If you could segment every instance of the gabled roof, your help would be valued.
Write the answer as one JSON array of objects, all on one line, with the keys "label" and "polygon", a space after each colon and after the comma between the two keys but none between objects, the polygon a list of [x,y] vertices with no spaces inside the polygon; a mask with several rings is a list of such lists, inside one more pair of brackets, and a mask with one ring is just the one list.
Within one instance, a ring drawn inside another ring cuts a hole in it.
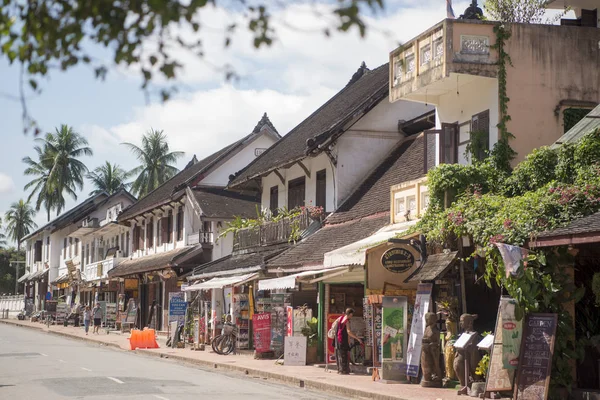
[{"label": "gabled roof", "polygon": [[323,263],[325,253],[361,240],[373,234],[390,222],[390,194],[391,186],[424,176],[424,142],[423,137],[419,135],[416,139],[410,138],[406,139],[365,179],[339,208],[326,219],[326,225],[314,234],[303,240],[267,263],[268,268],[275,267],[296,267]]},{"label": "gabled roof", "polygon": [[111,200],[111,199],[120,195],[125,195],[135,202],[136,198],[123,188],[111,195],[103,192],[88,198],[78,205],[67,211],[22,239],[25,240],[35,236],[41,232],[49,229],[52,232],[62,229],[71,224],[79,221],[102,205]]},{"label": "gabled roof", "polygon": [[192,160],[185,168],[173,177],[151,192],[120,214],[119,221],[124,221],[175,199],[183,194],[183,192],[178,196],[174,196],[187,185],[192,185],[206,174],[217,164],[248,143],[259,137],[263,133],[267,133],[279,141],[280,137],[268,118],[265,114],[258,124],[250,134],[199,161],[193,162],[196,156]]},{"label": "gabled roof", "polygon": [[574,143],[578,141],[582,138],[587,134],[597,129],[600,129],[600,104],[592,110],[568,131],[555,142],[551,147],[556,147],[562,144],[567,143]]},{"label": "gabled roof", "polygon": [[353,118],[363,115],[382,100],[387,99],[389,75],[388,63],[370,71],[361,66],[351,81],[339,92],[293,129],[278,142],[271,147],[246,167],[237,173],[235,177],[229,182],[229,187],[234,187],[261,176],[277,168],[284,167],[304,158],[310,152],[319,151],[318,146],[340,134],[344,125]]},{"label": "gabled roof", "polygon": [[191,189],[196,203],[200,208],[204,216],[211,218],[232,218],[236,216],[247,218],[257,217],[257,208],[260,208],[260,202],[258,198],[253,196],[244,195],[219,187],[199,186]]}]

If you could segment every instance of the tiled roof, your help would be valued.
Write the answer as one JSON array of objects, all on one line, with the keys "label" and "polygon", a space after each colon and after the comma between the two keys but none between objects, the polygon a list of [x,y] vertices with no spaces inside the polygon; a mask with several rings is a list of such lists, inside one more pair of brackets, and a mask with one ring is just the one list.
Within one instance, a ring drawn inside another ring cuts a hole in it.
[{"label": "tiled roof", "polygon": [[600,105],[598,105],[589,113],[584,117],[567,132],[556,141],[552,147],[556,147],[564,143],[574,143],[578,141],[587,134],[597,129],[600,129]]},{"label": "tiled roof", "polygon": [[230,218],[237,216],[248,218],[257,217],[257,206],[260,210],[260,200],[253,196],[243,195],[223,188],[200,186],[192,190],[196,202],[206,217],[217,218]]},{"label": "tiled roof", "polygon": [[[277,139],[279,136],[268,118],[265,114],[254,129],[252,133],[205,158],[194,163],[190,161],[185,168],[169,180],[125,210],[119,216],[119,220],[123,221],[152,209],[171,200],[171,196],[180,190],[186,184],[192,184],[212,167],[232,153],[262,131],[265,126],[273,129],[273,134]],[[196,158],[195,154],[192,161]]]},{"label": "tiled roof", "polygon": [[389,199],[391,186],[404,182],[420,178],[425,175],[424,170],[424,163],[423,136],[414,139],[408,138],[398,146],[354,191],[335,212],[328,217],[327,223],[335,224],[379,213],[390,211],[390,203]]},{"label": "tiled roof", "polygon": [[390,215],[386,213],[382,215],[366,218],[354,220],[346,223],[331,225],[327,225],[318,231],[268,262],[266,267],[292,267],[313,264],[322,264],[325,253],[352,243],[365,238],[371,235],[389,223]]},{"label": "tiled roof", "polygon": [[195,268],[193,274],[189,279],[192,280],[199,278],[231,274],[234,273],[241,273],[245,271],[252,272],[264,269],[265,262],[283,251],[287,246],[283,247],[279,246],[271,249],[251,253],[241,254],[232,254],[224,257],[199,266]]},{"label": "tiled roof", "polygon": [[406,282],[434,281],[443,275],[451,265],[455,262],[458,252],[454,251],[449,253],[442,253],[429,255],[424,265],[413,275],[408,278]]},{"label": "tiled roof", "polygon": [[[238,172],[228,186],[233,187],[255,178],[275,169],[292,163],[305,157],[308,151],[339,133],[339,127],[349,118],[359,113],[368,111],[374,105],[387,98],[389,76],[388,63],[370,71],[366,71],[359,77],[353,78],[351,82],[339,92],[293,129],[278,142],[242,170]],[[310,149],[306,146],[309,140],[314,141]]]},{"label": "tiled roof", "polygon": [[112,278],[138,274],[148,272],[159,270],[171,267],[174,264],[176,264],[177,259],[201,247],[202,246],[188,246],[186,247],[178,248],[173,250],[122,261],[114,268],[108,272],[109,277]]},{"label": "tiled roof", "polygon": [[593,233],[600,233],[600,212],[573,221],[564,227],[540,233],[537,237],[540,238],[548,238],[569,235],[573,235]]}]

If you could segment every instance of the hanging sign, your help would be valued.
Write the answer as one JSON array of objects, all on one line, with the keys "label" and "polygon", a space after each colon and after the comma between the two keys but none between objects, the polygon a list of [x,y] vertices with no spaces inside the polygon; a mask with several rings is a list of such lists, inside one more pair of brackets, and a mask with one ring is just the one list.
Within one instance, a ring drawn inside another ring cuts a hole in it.
[{"label": "hanging sign", "polygon": [[[336,361],[335,343],[335,339],[331,339],[327,336],[327,363],[335,363]],[[342,316],[342,314],[328,314],[327,319],[327,326],[326,333],[332,328],[333,324],[336,320]]]},{"label": "hanging sign", "polygon": [[402,247],[395,247],[390,249],[383,253],[382,257],[381,262],[384,268],[391,272],[398,273],[403,273],[413,267],[415,263],[415,258],[411,251],[406,248]]},{"label": "hanging sign", "polygon": [[516,388],[515,391],[515,400],[544,400],[548,398],[548,391],[550,380],[553,354],[558,318],[557,314],[529,314],[526,319],[521,347]]},{"label": "hanging sign", "polygon": [[257,353],[264,353],[270,351],[271,335],[271,313],[260,313],[258,314],[254,314],[252,320],[253,326],[253,330],[254,348]]},{"label": "hanging sign", "polygon": [[425,315],[428,311],[433,284],[421,284],[418,285],[412,320],[411,329],[407,351],[407,376],[418,377],[420,364],[422,341],[426,325],[425,319]]},{"label": "hanging sign", "polygon": [[515,314],[516,301],[514,299],[506,297],[502,297],[500,303],[500,310],[502,322],[502,337],[503,353],[502,360],[504,369],[516,369],[519,361],[519,352],[521,343],[522,327],[522,321],[517,321]]},{"label": "hanging sign", "polygon": [[407,340],[406,336],[407,316],[407,297],[403,296],[384,296],[382,304],[383,308],[382,315],[382,357],[383,365],[381,377],[383,380],[400,381],[406,381],[407,362],[406,355]]},{"label": "hanging sign", "polygon": [[184,323],[187,309],[187,303],[185,300],[185,292],[177,292],[175,293],[169,293],[169,323],[173,321],[178,321],[179,324]]}]

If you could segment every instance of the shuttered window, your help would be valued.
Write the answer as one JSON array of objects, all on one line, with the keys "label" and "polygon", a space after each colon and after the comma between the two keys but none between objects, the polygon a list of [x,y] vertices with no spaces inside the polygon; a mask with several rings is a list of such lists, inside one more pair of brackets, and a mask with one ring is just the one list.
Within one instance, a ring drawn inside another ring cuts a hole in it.
[{"label": "shuttered window", "polygon": [[154,236],[154,229],[153,218],[150,218],[147,222],[146,229],[147,247],[149,248],[153,247],[154,241],[153,242]]},{"label": "shuttered window", "polygon": [[322,207],[325,212],[326,205],[326,169],[317,172],[316,177],[316,192],[315,205],[318,207]]},{"label": "shuttered window", "polygon": [[490,140],[489,138],[490,124],[489,110],[487,110],[472,116],[471,123],[471,144],[476,144],[476,154],[473,154],[475,158],[480,161],[486,158]]},{"label": "shuttered window", "polygon": [[288,186],[288,209],[291,210],[295,208],[305,206],[305,177],[302,177],[289,181]]},{"label": "shuttered window", "polygon": [[458,124],[452,124],[442,123],[442,128],[440,136],[440,164],[444,163],[447,164],[453,164],[457,162],[458,150]]},{"label": "shuttered window", "polygon": [[269,207],[271,212],[273,216],[277,216],[278,212],[278,201],[279,195],[278,190],[278,186],[274,186],[270,188],[270,200]]}]

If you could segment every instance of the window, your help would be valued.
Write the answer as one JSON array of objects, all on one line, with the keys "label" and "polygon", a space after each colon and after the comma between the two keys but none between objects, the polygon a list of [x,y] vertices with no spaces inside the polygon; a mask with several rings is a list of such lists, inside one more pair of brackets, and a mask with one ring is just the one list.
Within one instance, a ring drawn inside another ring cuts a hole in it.
[{"label": "window", "polygon": [[92,263],[96,262],[96,242],[94,239],[91,244],[90,261]]},{"label": "window", "polygon": [[170,243],[172,242],[173,232],[173,211],[171,210],[168,211],[167,224],[167,242]]},{"label": "window", "polygon": [[39,240],[35,242],[34,249],[34,262],[41,262],[42,260],[42,253],[43,241],[41,240]]},{"label": "window", "polygon": [[66,259],[67,255],[67,239],[65,236],[63,244],[63,258]]},{"label": "window", "polygon": [[183,206],[180,206],[178,210],[177,217],[177,241],[179,241],[183,240],[183,216],[184,212],[183,210]]},{"label": "window", "polygon": [[315,205],[318,207],[322,207],[325,212],[326,205],[326,170],[322,170],[317,172],[316,177],[316,194]]},{"label": "window", "polygon": [[129,231],[127,232],[126,233],[125,248],[125,252],[124,256],[127,257],[129,254],[129,247],[130,235]]},{"label": "window", "polygon": [[487,152],[489,149],[489,127],[490,125],[489,110],[487,110],[472,116],[471,123],[470,143],[474,158],[479,161],[481,161],[487,157]]},{"label": "window", "polygon": [[274,186],[270,188],[270,199],[269,208],[271,212],[271,213],[274,217],[277,216],[278,212],[278,201],[279,195],[278,190],[278,186]]},{"label": "window", "polygon": [[79,239],[77,238],[76,237],[75,242],[74,255],[77,256],[79,255],[79,250],[78,252],[79,246]]},{"label": "window", "polygon": [[428,207],[429,206],[430,196],[428,192],[425,192],[421,193],[421,214],[424,214]]},{"label": "window", "polygon": [[73,240],[70,236],[69,238],[69,243],[68,248],[69,246],[69,252],[68,250],[69,257],[72,257],[72,250],[73,244]]},{"label": "window", "polygon": [[149,248],[153,247],[153,238],[154,233],[153,229],[154,227],[154,223],[153,218],[151,218],[147,221],[146,228],[147,248]]},{"label": "window", "polygon": [[407,204],[407,208],[409,212],[409,216],[413,217],[417,215],[417,210],[416,197],[414,196],[408,196],[406,199]]},{"label": "window", "polygon": [[289,181],[288,186],[288,209],[291,210],[297,207],[301,207],[305,205],[305,177],[302,177]]},{"label": "window", "polygon": [[163,242],[163,233],[162,222],[162,218],[161,218],[157,220],[157,246],[161,246]]},{"label": "window", "polygon": [[169,218],[173,218],[169,216],[161,218],[161,241],[164,245],[164,243],[169,243],[170,241],[170,231],[169,226],[170,228]]},{"label": "window", "polygon": [[85,246],[85,264],[89,264],[90,262],[90,258],[89,260],[90,254],[90,246],[88,242]]},{"label": "window", "polygon": [[440,136],[440,164],[444,163],[449,164],[453,164],[457,162],[458,142],[457,144],[458,134],[458,124],[450,124],[442,123],[442,128]]},{"label": "window", "polygon": [[398,215],[402,215],[405,213],[406,209],[405,205],[405,201],[404,197],[400,197],[402,198],[396,198],[395,201],[395,213]]},{"label": "window", "polygon": [[47,262],[49,259],[50,241],[50,236],[46,237],[46,251],[45,258]]}]

